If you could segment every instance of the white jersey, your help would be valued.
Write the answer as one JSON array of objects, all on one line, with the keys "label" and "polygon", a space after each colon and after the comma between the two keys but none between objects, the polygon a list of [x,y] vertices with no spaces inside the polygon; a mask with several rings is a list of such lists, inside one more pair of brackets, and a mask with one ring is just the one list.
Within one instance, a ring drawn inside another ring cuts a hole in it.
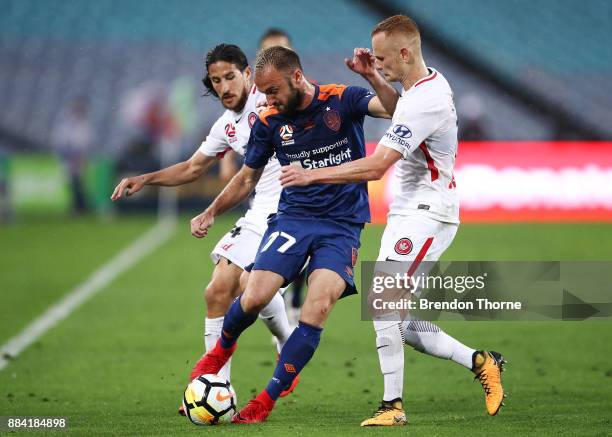
[{"label": "white jersey", "polygon": [[[265,100],[265,95],[261,93],[253,86],[246,103],[241,112],[226,110],[214,124],[209,134],[198,150],[206,156],[221,157],[229,150],[233,150],[241,156],[245,155],[251,129],[258,117],[257,104]],[[280,164],[274,155],[265,167],[262,175],[255,189],[255,193],[249,209],[246,214],[244,224],[255,226],[257,231],[263,234],[267,226],[267,215],[277,212],[280,193],[282,188],[279,181],[280,171]]]},{"label": "white jersey", "polygon": [[459,201],[453,172],[458,145],[457,132],[457,117],[454,105],[452,91],[446,79],[436,70],[429,68],[430,74],[416,83],[409,90],[403,90],[392,119],[392,124],[379,143],[383,146],[391,148],[401,153],[403,158],[395,164],[393,180],[394,199],[390,206],[389,214],[406,215],[418,210],[439,221],[451,223],[459,223]]}]

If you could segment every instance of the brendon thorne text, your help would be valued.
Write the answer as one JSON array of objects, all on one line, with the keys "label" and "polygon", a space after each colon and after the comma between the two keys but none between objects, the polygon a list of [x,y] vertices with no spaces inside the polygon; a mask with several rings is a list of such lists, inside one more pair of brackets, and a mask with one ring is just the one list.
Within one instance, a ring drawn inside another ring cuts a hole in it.
[{"label": "brendon thorne text", "polygon": [[497,310],[522,310],[522,302],[518,301],[494,301],[484,298],[478,298],[473,301],[466,301],[455,299],[448,301],[431,301],[425,298],[402,298],[395,300],[389,300],[382,298],[375,298],[371,300],[373,310],[389,310],[393,311],[402,310],[431,310],[444,311]]}]

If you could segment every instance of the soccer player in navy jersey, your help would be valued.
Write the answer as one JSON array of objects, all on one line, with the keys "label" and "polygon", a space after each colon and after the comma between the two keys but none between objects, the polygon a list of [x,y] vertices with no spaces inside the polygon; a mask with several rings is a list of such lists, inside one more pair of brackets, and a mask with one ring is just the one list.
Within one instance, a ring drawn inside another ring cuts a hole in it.
[{"label": "soccer player in navy jersey", "polygon": [[[281,391],[288,386],[312,357],[318,345],[323,327],[334,304],[341,297],[356,293],[353,275],[361,230],[370,217],[366,182],[342,185],[322,184],[284,189],[281,194],[278,213],[270,217],[244,293],[235,300],[225,316],[221,338],[198,364],[204,373],[216,373],[233,354],[238,336],[257,319],[258,313],[281,287],[294,279],[308,258],[308,290],[298,326],[291,335],[283,348],[273,376],[266,388],[233,417],[233,423],[255,423],[264,421],[270,413]],[[200,238],[206,235],[216,216],[237,205],[251,193],[269,159],[275,154],[281,165],[298,165],[308,169],[336,166],[365,156],[363,122],[366,115],[389,118],[378,97],[362,87],[339,85],[315,85],[306,80],[298,55],[290,49],[276,46],[260,52],[255,63],[255,84],[266,96],[269,109],[261,113],[252,130],[246,152],[245,165],[207,209],[191,221],[192,234]],[[395,92],[390,86],[381,92]]]},{"label": "soccer player in navy jersey", "polygon": [[[383,20],[371,31],[373,52],[362,48],[355,49],[354,58],[347,61],[347,66],[367,79],[376,91],[380,85],[386,90],[387,80],[402,83],[402,94],[385,103],[393,114],[392,122],[373,155],[338,167],[307,170],[296,167],[282,167],[281,183],[286,187],[325,183],[352,183],[380,179],[391,166],[396,167],[393,176],[394,193],[376,267],[380,274],[395,275],[402,264],[407,275],[425,275],[454,239],[459,223],[459,201],[454,174],[454,166],[458,148],[457,133],[457,118],[450,85],[439,71],[427,67],[422,54],[420,32],[416,23],[409,16],[397,15]],[[404,343],[421,352],[443,359],[449,359],[474,373],[484,389],[486,410],[491,415],[496,415],[503,404],[504,394],[501,378],[505,358],[498,352],[474,349],[460,342],[429,321],[418,320],[414,315],[392,312],[376,312],[373,322],[376,333],[376,345],[384,381],[383,400],[373,415],[362,422],[361,426],[394,426],[407,424],[402,401],[404,366]]]}]

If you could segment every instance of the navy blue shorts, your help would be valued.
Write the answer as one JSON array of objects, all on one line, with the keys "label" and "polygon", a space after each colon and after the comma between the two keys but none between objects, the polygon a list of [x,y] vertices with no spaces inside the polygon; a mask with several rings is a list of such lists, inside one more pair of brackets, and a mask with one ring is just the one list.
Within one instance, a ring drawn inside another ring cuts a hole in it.
[{"label": "navy blue shorts", "polygon": [[331,270],[339,274],[345,281],[347,285],[342,297],[357,293],[354,281],[354,267],[357,260],[357,253],[360,246],[360,234],[363,228],[363,224],[354,224],[325,219],[301,218],[284,215],[274,215],[268,219],[268,227],[263,237],[254,262],[250,270],[265,270],[272,271],[282,276],[285,280],[285,286],[292,282],[300,272],[306,261],[310,257],[307,269],[307,277],[315,270],[322,268]]}]

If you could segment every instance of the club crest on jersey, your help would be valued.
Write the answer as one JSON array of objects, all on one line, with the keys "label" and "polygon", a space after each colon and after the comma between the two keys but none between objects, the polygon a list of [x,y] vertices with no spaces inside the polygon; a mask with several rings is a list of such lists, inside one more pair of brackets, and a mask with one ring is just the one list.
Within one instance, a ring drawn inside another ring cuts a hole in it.
[{"label": "club crest on jersey", "polygon": [[412,251],[413,245],[412,241],[408,238],[400,238],[396,243],[394,247],[395,252],[400,255],[406,255],[410,253]]},{"label": "club crest on jersey", "polygon": [[225,131],[226,135],[230,138],[234,138],[236,134],[236,130],[235,126],[231,123],[229,123],[225,125]]},{"label": "club crest on jersey", "polygon": [[293,127],[289,125],[284,125],[280,127],[279,132],[282,142],[281,144],[284,146],[294,144],[293,133]]},{"label": "club crest on jersey", "polygon": [[251,112],[248,117],[248,122],[249,128],[251,128],[252,129],[254,124],[257,119],[257,115],[255,112]]},{"label": "club crest on jersey", "polygon": [[323,117],[324,122],[328,128],[335,132],[339,132],[341,125],[341,117],[338,111],[331,109],[327,107]]},{"label": "club crest on jersey", "polygon": [[409,138],[413,135],[412,134],[411,130],[406,126],[402,124],[396,124],[393,128],[393,133],[402,138]]}]

